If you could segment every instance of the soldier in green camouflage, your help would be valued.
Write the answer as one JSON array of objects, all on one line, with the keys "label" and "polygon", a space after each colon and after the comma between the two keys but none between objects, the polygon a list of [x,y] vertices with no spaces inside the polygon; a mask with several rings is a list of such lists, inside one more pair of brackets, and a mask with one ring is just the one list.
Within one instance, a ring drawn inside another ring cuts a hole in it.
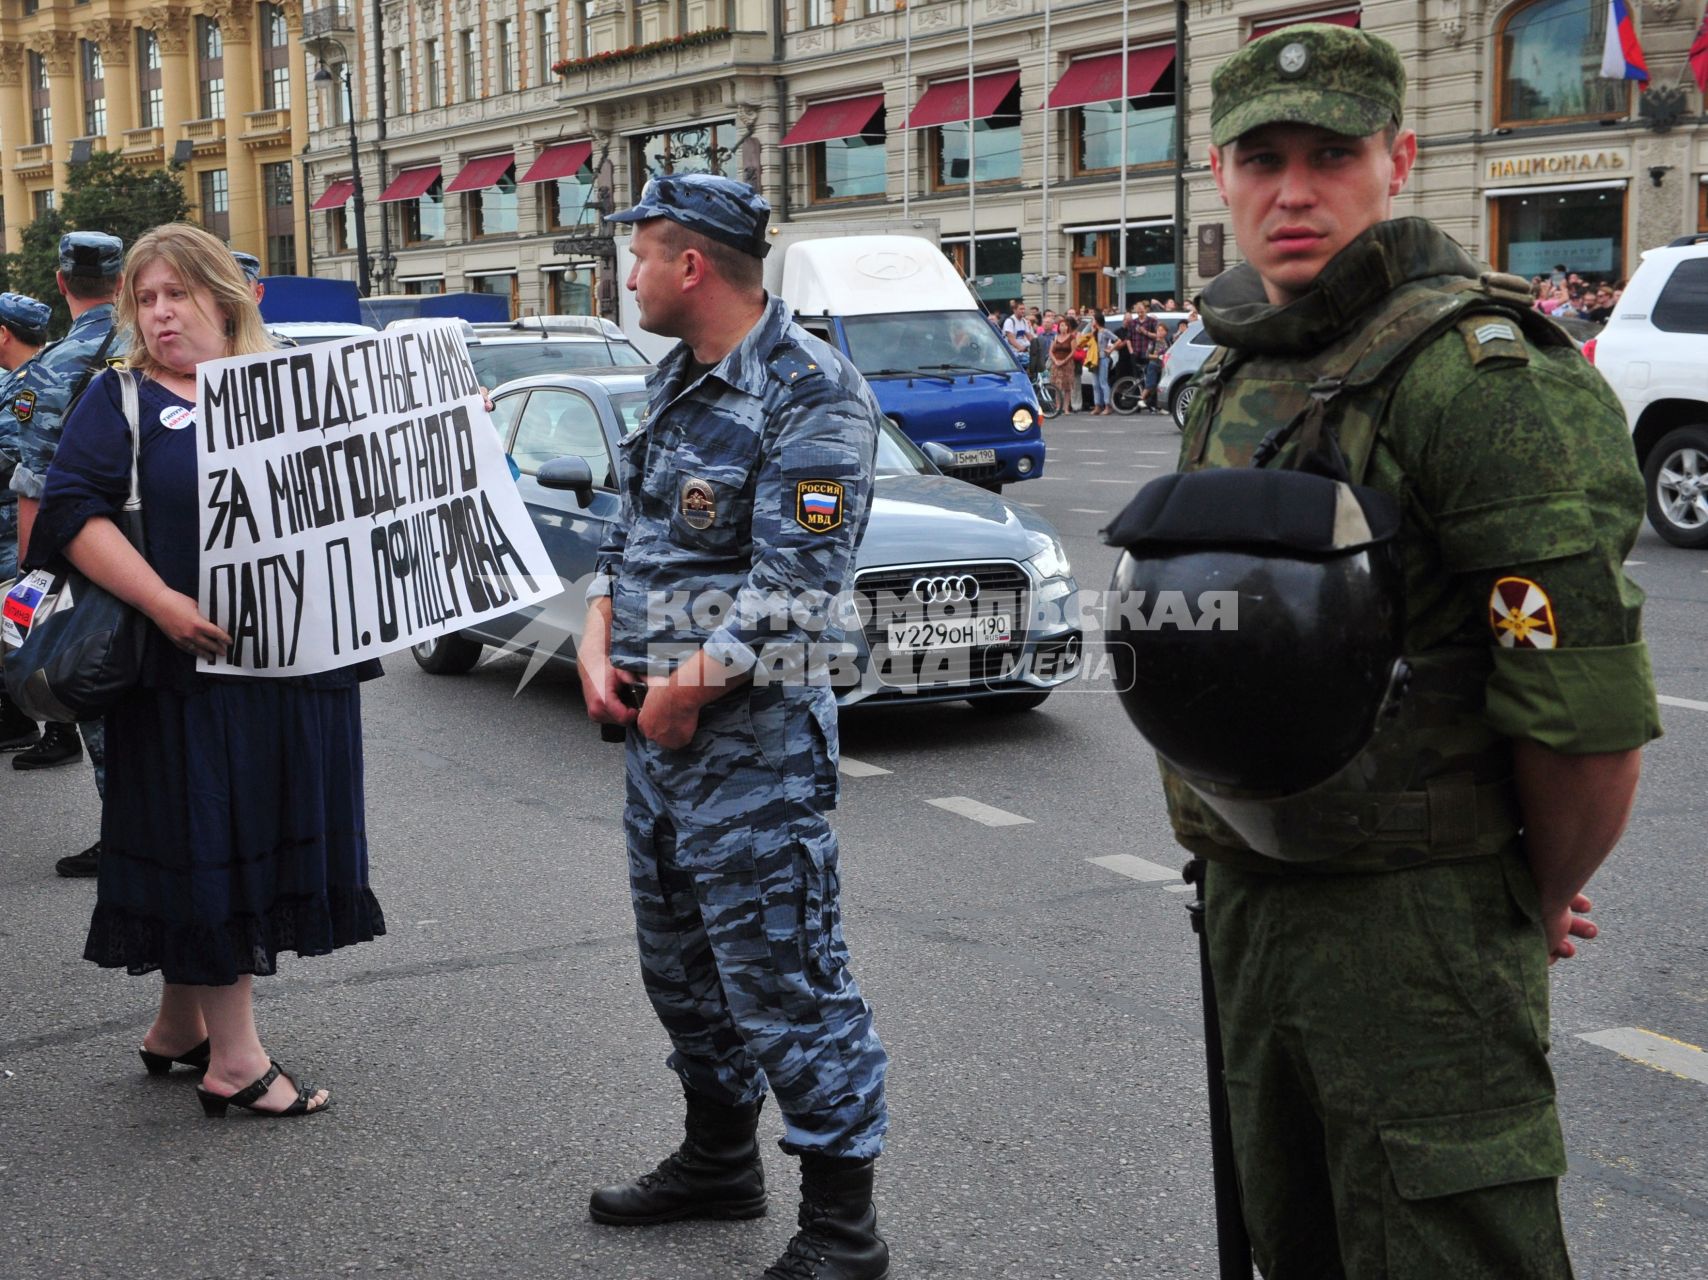
[{"label": "soldier in green camouflage", "polygon": [[1623,831],[1634,793],[1640,747],[1660,732],[1636,588],[1621,570],[1644,510],[1641,485],[1617,400],[1567,339],[1530,308],[1524,282],[1487,271],[1429,223],[1390,214],[1416,158],[1416,136],[1401,128],[1405,73],[1393,47],[1359,30],[1301,23],[1249,43],[1214,76],[1210,162],[1245,262],[1208,286],[1200,310],[1220,349],[1207,365],[1184,440],[1181,467],[1299,466],[1311,450],[1334,449],[1354,480],[1392,496],[1402,509],[1406,660],[1413,673],[1405,733],[1379,734],[1357,763],[1364,789],[1278,821],[1280,856],[1254,852],[1165,761],[1165,792],[1179,842],[1208,861],[1206,925],[1219,1000],[1235,1160],[1256,1262],[1268,1280],[1556,1279],[1572,1275],[1556,1195],[1566,1164],[1548,1059],[1548,965],[1596,934],[1582,890]]}]

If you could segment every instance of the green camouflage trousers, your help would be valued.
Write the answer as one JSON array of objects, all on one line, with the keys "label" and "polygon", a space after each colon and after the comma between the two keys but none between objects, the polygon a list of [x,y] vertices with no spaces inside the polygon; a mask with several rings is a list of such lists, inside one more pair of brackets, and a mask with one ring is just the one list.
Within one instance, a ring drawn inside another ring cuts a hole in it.
[{"label": "green camouflage trousers", "polygon": [[1206,918],[1221,1019],[1234,1147],[1246,1218],[1258,1267],[1266,1280],[1565,1280],[1572,1276],[1557,1201],[1557,1180],[1567,1168],[1548,1061],[1548,974],[1534,882],[1518,853],[1380,874],[1282,877],[1212,863],[1206,885]]}]

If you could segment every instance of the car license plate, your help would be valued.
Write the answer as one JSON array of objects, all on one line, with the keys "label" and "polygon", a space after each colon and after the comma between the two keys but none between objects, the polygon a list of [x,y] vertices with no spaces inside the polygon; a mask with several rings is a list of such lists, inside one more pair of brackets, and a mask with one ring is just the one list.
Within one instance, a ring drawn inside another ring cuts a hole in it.
[{"label": "car license plate", "polygon": [[982,646],[1009,642],[1011,638],[1011,616],[1006,614],[972,617],[914,621],[888,624],[888,646],[891,652],[902,653]]},{"label": "car license plate", "polygon": [[995,465],[997,460],[995,449],[957,450],[954,455],[955,466],[972,466]]}]

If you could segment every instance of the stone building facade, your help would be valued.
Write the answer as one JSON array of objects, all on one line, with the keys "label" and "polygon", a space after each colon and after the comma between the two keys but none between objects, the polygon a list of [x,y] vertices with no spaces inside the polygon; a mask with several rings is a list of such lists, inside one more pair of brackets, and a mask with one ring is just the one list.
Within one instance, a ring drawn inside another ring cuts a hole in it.
[{"label": "stone building facade", "polygon": [[300,166],[294,161],[308,140],[300,1],[197,0],[166,4],[151,0],[7,0],[0,12],[0,176],[7,250],[19,249],[23,227],[58,200],[71,167],[92,149],[120,152],[128,164],[158,167],[179,159],[186,190],[204,224],[238,249],[256,254],[271,274],[303,271],[308,248]]},{"label": "stone building facade", "polygon": [[[376,291],[482,290],[507,295],[514,312],[611,311],[617,281],[598,212],[627,205],[652,171],[712,168],[753,182],[774,205],[776,220],[931,219],[985,298],[1114,305],[1125,292],[1165,298],[1193,292],[1236,254],[1206,162],[1211,72],[1254,34],[1303,18],[1361,25],[1398,45],[1410,72],[1406,123],[1420,132],[1420,166],[1397,211],[1428,216],[1494,265],[1531,275],[1557,264],[1613,280],[1630,273],[1641,250],[1708,226],[1708,123],[1684,58],[1701,12],[1676,0],[1633,0],[1653,80],[1647,94],[1600,77],[1603,0],[1377,0],[1291,4],[1262,0],[920,0],[776,0],[363,0],[345,7],[335,41],[314,37],[316,10],[304,22],[310,60],[350,60],[369,261]],[[318,98],[306,156],[317,272],[356,277],[349,127]]]}]

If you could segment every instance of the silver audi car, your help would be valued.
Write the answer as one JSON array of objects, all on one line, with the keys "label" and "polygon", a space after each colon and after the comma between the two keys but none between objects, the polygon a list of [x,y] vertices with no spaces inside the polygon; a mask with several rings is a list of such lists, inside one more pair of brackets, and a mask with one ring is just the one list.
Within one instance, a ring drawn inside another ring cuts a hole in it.
[{"label": "silver audi car", "polygon": [[[1047,520],[1001,496],[941,473],[935,461],[886,422],[880,437],[873,511],[857,556],[854,590],[845,603],[854,658],[837,679],[841,704],[903,704],[965,699],[990,711],[1031,710],[1081,671],[1084,641],[1075,607],[1077,588],[1062,542]],[[495,391],[493,421],[510,455],[523,499],[566,590],[544,603],[416,647],[413,656],[429,673],[469,672],[489,647],[531,655],[530,672],[541,662],[572,663],[585,616],[583,593],[607,526],[620,516],[614,466],[618,438],[637,427],[648,398],[642,374],[616,370],[524,378]]]}]

